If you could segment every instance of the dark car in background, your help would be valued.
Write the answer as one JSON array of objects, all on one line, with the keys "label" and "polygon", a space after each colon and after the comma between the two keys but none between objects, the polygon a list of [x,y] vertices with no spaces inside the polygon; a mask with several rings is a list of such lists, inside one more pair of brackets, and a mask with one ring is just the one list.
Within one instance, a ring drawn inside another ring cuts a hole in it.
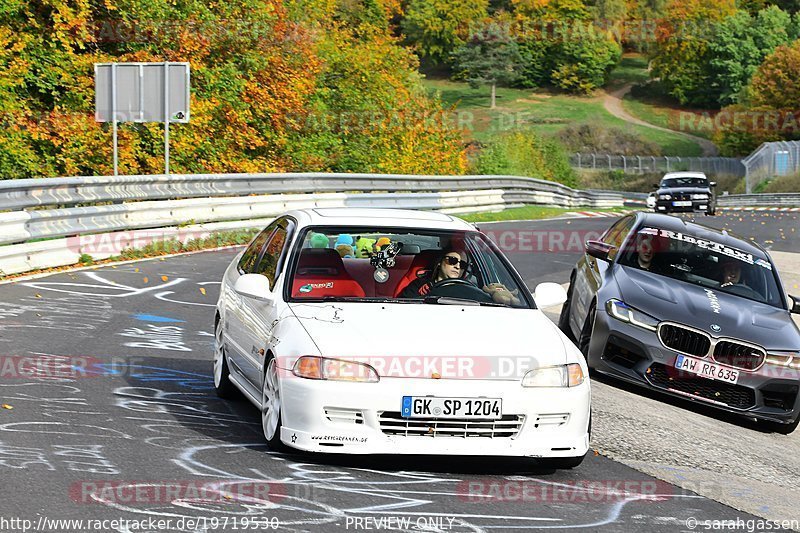
[{"label": "dark car in background", "polygon": [[759,246],[722,231],[661,214],[638,212],[621,218],[596,241],[587,241],[585,255],[579,260],[571,276],[567,302],[562,309],[559,327],[578,344],[592,370],[665,393],[686,398],[757,420],[765,429],[782,433],[792,433],[800,420],[800,331],[789,313],[800,313],[800,299],[786,295],[775,267],[768,253]]},{"label": "dark car in background", "polygon": [[703,212],[708,215],[716,215],[716,197],[714,191],[717,182],[710,181],[703,172],[672,172],[664,175],[659,184],[655,185],[657,189],[655,193],[655,212],[667,214],[674,212]]}]

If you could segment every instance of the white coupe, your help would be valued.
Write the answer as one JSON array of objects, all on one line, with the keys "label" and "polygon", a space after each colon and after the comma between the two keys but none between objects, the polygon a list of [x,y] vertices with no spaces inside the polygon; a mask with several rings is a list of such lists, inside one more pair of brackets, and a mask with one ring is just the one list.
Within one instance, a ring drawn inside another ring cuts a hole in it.
[{"label": "white coupe", "polygon": [[233,260],[223,276],[215,320],[214,385],[219,396],[227,397],[237,389],[261,410],[264,434],[270,449],[355,454],[423,454],[533,457],[554,468],[571,468],[581,463],[589,447],[591,394],[586,363],[581,353],[540,310],[566,301],[565,289],[555,283],[541,283],[532,295],[512,265],[482,232],[460,219],[440,213],[390,209],[320,208],[287,212],[272,222]]}]

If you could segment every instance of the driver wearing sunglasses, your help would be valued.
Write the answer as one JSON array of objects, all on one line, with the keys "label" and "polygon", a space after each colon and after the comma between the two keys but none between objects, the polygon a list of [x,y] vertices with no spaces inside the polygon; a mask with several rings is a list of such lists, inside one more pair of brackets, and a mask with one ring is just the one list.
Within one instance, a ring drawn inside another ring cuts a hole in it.
[{"label": "driver wearing sunglasses", "polygon": [[430,275],[424,275],[411,282],[403,291],[400,295],[401,298],[417,298],[426,296],[434,284],[447,279],[462,278],[466,277],[466,270],[469,265],[466,260],[467,256],[465,252],[458,250],[446,250],[434,263],[429,271]]}]

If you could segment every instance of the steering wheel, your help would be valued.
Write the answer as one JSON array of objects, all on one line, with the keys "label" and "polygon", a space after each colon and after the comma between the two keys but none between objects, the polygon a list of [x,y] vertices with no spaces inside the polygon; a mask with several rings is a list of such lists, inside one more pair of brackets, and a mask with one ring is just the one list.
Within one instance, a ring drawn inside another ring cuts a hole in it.
[{"label": "steering wheel", "polygon": [[446,278],[448,279],[441,280],[435,283],[431,286],[431,290],[448,286],[455,285],[467,286],[471,288],[476,286],[470,282],[464,279],[458,278]]},{"label": "steering wheel", "polygon": [[428,294],[434,296],[440,296],[466,299],[481,302],[493,302],[492,298],[485,292],[469,281],[459,278],[448,278],[435,283],[432,285]]},{"label": "steering wheel", "polygon": [[755,290],[747,285],[739,283],[734,284],[720,287],[726,292],[740,296],[761,301],[763,301],[763,296]]}]

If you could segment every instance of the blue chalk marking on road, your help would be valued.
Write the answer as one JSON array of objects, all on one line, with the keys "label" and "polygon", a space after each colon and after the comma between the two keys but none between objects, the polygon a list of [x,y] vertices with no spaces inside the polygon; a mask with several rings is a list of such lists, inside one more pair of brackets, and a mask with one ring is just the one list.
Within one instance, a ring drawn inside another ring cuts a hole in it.
[{"label": "blue chalk marking on road", "polygon": [[155,315],[145,314],[137,314],[133,316],[138,320],[153,323],[183,323],[186,321],[174,318]]},{"label": "blue chalk marking on road", "polygon": [[159,367],[135,364],[101,363],[95,363],[90,371],[83,370],[88,374],[93,374],[103,376],[124,376],[142,382],[171,382],[181,386],[196,390],[207,390],[213,388],[213,376],[209,374],[204,374]]}]

